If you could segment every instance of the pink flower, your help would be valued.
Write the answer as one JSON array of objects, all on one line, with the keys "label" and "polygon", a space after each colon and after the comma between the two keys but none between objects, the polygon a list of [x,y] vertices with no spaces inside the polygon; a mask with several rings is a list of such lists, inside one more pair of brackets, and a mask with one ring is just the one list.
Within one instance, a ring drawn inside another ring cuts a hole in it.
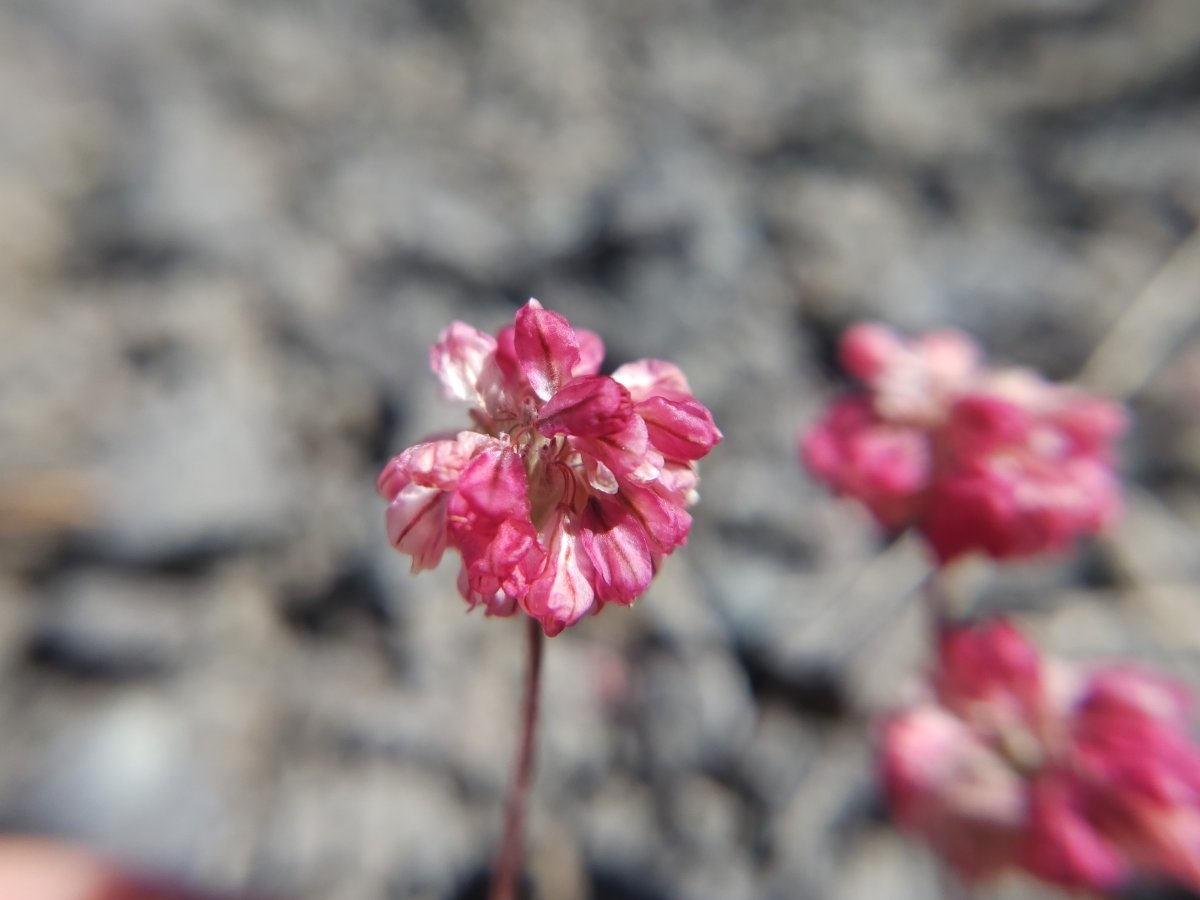
[{"label": "pink flower", "polygon": [[722,437],[707,409],[694,398],[681,371],[665,361],[645,360],[619,367],[611,377],[598,374],[604,349],[597,335],[572,328],[564,317],[531,300],[495,338],[458,321],[450,325],[431,349],[430,360],[448,399],[470,403],[475,429],[409,448],[389,462],[378,479],[379,491],[388,502],[387,530],[394,547],[411,556],[414,572],[437,565],[448,546],[462,555],[459,590],[471,606],[482,604],[490,615],[512,615],[519,609],[538,620],[551,636],[610,602],[629,605],[646,589],[661,559],[685,543],[692,522],[685,508],[696,500],[696,464]]},{"label": "pink flower", "polygon": [[890,717],[883,726],[881,762],[885,787],[895,818],[903,827],[926,840],[945,862],[969,880],[979,881],[1008,869],[1021,869],[1041,880],[1068,888],[1109,890],[1136,873],[1169,876],[1195,889],[1200,887],[1200,750],[1188,736],[1189,698],[1182,688],[1151,673],[1123,665],[1078,669],[1041,658],[1035,647],[1008,622],[998,621],[978,627],[954,627],[943,634],[930,699]]},{"label": "pink flower", "polygon": [[1112,445],[1126,428],[1125,412],[1119,405],[1091,396],[1075,388],[1051,384],[1025,370],[990,370],[983,367],[978,349],[967,337],[952,331],[935,332],[907,343],[882,325],[860,324],[847,331],[841,345],[843,365],[866,386],[866,392],[835,400],[826,415],[803,435],[800,454],[810,471],[837,494],[858,499],[885,529],[918,528],[942,565],[973,551],[1001,559],[1064,551],[1081,535],[1096,533],[1111,525],[1120,510],[1120,488],[1113,466]]}]

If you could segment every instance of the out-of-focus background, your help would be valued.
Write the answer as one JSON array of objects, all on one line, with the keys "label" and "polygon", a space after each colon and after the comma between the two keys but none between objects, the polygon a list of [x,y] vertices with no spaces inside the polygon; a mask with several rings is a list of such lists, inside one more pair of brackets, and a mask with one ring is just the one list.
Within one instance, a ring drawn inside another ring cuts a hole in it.
[{"label": "out-of-focus background", "polygon": [[[1200,216],[1200,4],[1193,0],[160,0],[7,0],[0,9],[0,818],[5,829],[66,835],[205,887],[337,900],[475,897],[498,835],[522,665],[522,623],[464,614],[451,563],[415,578],[387,544],[373,478],[389,454],[464,417],[441,403],[426,348],[454,317],[495,330],[531,295],[606,339],[610,364],[653,356],[681,363],[727,436],[705,465],[693,536],[633,610],[609,609],[550,642],[529,857],[540,899],[686,900],[773,898],[929,898],[939,889],[929,858],[889,830],[870,774],[872,716],[904,698],[926,652],[920,614],[908,593],[927,569],[917,546],[883,544],[860,512],[823,496],[796,466],[795,435],[837,387],[833,342],[847,322],[876,316],[912,332],[952,323],[974,332],[994,356],[1129,397],[1137,424],[1123,451],[1132,489],[1125,526],[1072,559],[968,576],[961,587],[980,609],[1018,609],[1047,647],[1074,657],[1133,655],[1194,681],[1200,634],[1200,248],[1189,240]],[[995,896],[1036,896],[1017,882]]]}]

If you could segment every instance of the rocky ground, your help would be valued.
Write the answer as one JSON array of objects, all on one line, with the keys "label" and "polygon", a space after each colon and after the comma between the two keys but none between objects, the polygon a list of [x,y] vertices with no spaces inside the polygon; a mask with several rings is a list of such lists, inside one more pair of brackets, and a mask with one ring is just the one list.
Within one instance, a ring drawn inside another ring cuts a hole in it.
[{"label": "rocky ground", "polygon": [[[1069,655],[1145,657],[1197,683],[1200,632],[1200,241],[1200,7],[1195,0],[609,0],[104,0],[5,0],[0,16],[0,821],[9,829],[62,833],[205,886],[328,900],[476,897],[499,827],[522,662],[520,622],[464,615],[451,564],[415,578],[386,542],[373,476],[389,454],[462,416],[440,404],[425,349],[452,318],[495,329],[530,295],[603,335],[613,364],[650,355],[680,362],[727,436],[706,464],[693,536],[632,611],[611,609],[550,642],[530,861],[539,899],[927,898],[938,890],[934,867],[888,828],[869,772],[871,717],[903,696],[924,655],[922,624],[910,592],[927,568],[914,544],[883,546],[859,513],[822,495],[796,467],[794,436],[836,388],[832,343],[846,323],[870,315],[912,331],[949,323],[972,330],[993,354],[1128,397],[1138,422],[1124,449],[1131,494],[1126,525],[1073,560],[972,573],[960,587],[981,608],[1020,610],[1047,646]],[[993,896],[1037,896],[1018,882]]]}]

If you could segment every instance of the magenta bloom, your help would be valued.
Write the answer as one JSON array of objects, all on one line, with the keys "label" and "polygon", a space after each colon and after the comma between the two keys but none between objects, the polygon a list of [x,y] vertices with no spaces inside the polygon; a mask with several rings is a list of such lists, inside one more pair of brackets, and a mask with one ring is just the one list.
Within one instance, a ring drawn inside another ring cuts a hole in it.
[{"label": "magenta bloom", "polygon": [[471,606],[482,604],[490,615],[513,615],[519,608],[539,621],[551,637],[609,601],[628,605],[646,589],[661,559],[685,543],[692,521],[685,508],[696,500],[696,463],[722,438],[708,410],[694,398],[680,369],[668,363],[649,359],[619,367],[611,377],[598,374],[604,349],[597,335],[572,328],[564,317],[531,300],[495,338],[459,321],[448,326],[429,356],[448,398],[469,403],[476,429],[413,446],[390,461],[379,476],[378,490],[389,503],[386,526],[394,547],[411,556],[414,571],[436,566],[448,546],[461,552],[460,591]]},{"label": "magenta bloom", "polygon": [[1154,674],[1123,665],[1080,669],[1042,659],[1033,645],[1008,622],[998,621],[978,627],[954,627],[943,634],[929,700],[892,716],[883,726],[881,762],[885,787],[898,824],[927,841],[941,858],[968,880],[979,881],[1008,869],[1021,869],[1041,880],[1067,888],[1110,890],[1137,873],[1168,876],[1195,889],[1200,888],[1200,749],[1188,737],[1189,698],[1181,687]]},{"label": "magenta bloom", "polygon": [[1068,386],[1054,385],[1027,371],[985,369],[978,347],[959,332],[941,331],[907,343],[882,325],[862,323],[848,330],[840,346],[843,364],[866,388],[865,392],[835,400],[826,415],[804,434],[800,453],[809,470],[837,494],[858,499],[884,528],[918,527],[941,564],[973,551],[1003,559],[1067,550],[1078,536],[1098,532],[1112,523],[1120,508],[1120,489],[1113,467],[1112,446],[1127,426],[1123,408]]}]

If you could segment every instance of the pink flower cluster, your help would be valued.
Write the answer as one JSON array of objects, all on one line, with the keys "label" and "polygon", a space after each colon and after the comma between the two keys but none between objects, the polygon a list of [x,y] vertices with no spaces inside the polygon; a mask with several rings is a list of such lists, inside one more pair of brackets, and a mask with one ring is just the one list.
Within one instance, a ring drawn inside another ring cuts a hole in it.
[{"label": "pink flower cluster", "polygon": [[646,589],[661,559],[685,542],[692,522],[685,509],[695,498],[696,464],[722,438],[708,410],[694,398],[680,369],[666,362],[648,359],[619,367],[611,377],[598,374],[605,349],[596,334],[572,328],[565,318],[532,300],[494,337],[458,321],[448,326],[429,356],[448,398],[469,403],[476,429],[411,447],[387,463],[378,480],[379,491],[388,502],[387,531],[395,548],[412,556],[413,571],[436,566],[448,546],[461,553],[460,592],[472,606],[482,604],[490,615],[512,615],[519,609],[538,620],[551,636],[610,602],[629,604]]},{"label": "pink flower cluster", "polygon": [[959,331],[938,331],[907,342],[880,324],[858,324],[844,335],[840,349],[844,368],[867,388],[865,392],[835,400],[825,416],[804,434],[800,451],[809,470],[836,493],[860,500],[884,528],[918,527],[941,564],[974,551],[1002,560],[1067,549],[1076,537],[1100,531],[1113,521],[1120,507],[1120,489],[1113,470],[1112,445],[1126,427],[1124,408],[1071,387],[1051,384],[1028,370],[985,368],[978,346]]},{"label": "pink flower cluster", "polygon": [[977,881],[1013,867],[1065,888],[1109,890],[1135,873],[1166,875],[1200,890],[1200,750],[1188,736],[1188,697],[1180,686],[1126,665],[1081,669],[1042,659],[1034,646],[1011,624],[1001,620],[980,626],[951,628],[941,638],[930,700],[891,717],[883,727],[882,764],[886,791],[899,824],[928,841],[944,860],[969,880]]}]

